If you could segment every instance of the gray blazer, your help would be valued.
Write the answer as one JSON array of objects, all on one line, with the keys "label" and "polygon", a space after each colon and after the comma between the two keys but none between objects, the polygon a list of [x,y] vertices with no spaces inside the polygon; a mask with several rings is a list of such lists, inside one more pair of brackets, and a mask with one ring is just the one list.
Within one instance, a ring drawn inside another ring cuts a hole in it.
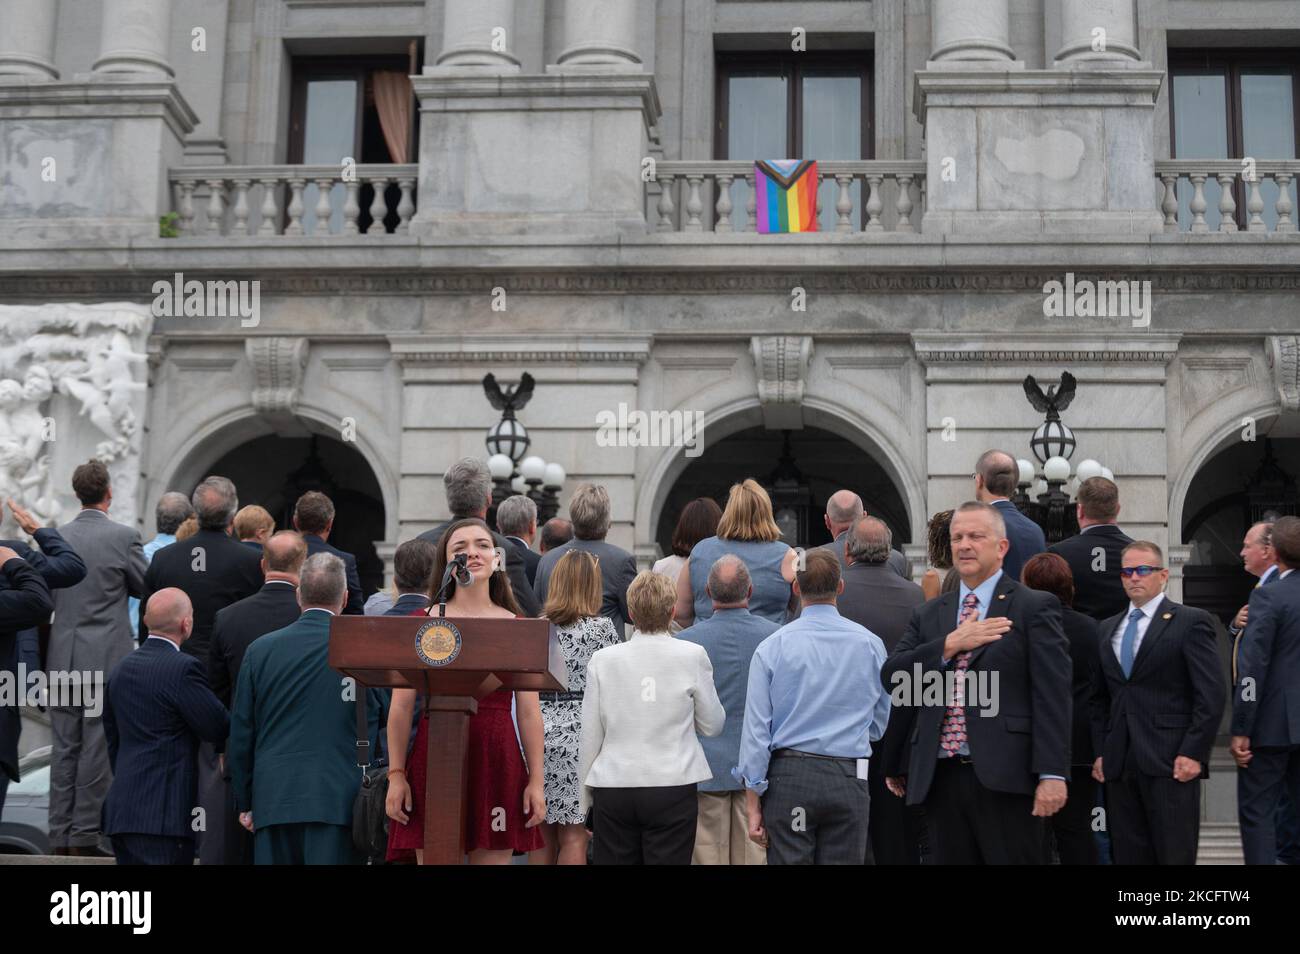
[{"label": "gray blazer", "polygon": [[921,588],[917,584],[899,577],[887,565],[880,564],[853,563],[844,572],[844,591],[836,601],[840,615],[859,624],[880,638],[884,644],[887,652],[891,653],[905,633],[913,611],[925,601]]},{"label": "gray blazer", "polygon": [[611,620],[620,639],[625,637],[624,625],[628,620],[626,596],[627,590],[637,573],[635,557],[627,551],[603,540],[582,540],[575,538],[543,554],[537,567],[533,589],[540,606],[544,607],[548,591],[549,578],[556,564],[569,550],[576,549],[590,553],[598,558],[603,585],[602,603],[600,614]]},{"label": "gray blazer", "polygon": [[[887,565],[895,573],[904,580],[911,580],[911,570],[910,563],[904,554],[896,549],[891,549]],[[820,547],[834,553],[840,561],[842,572],[849,566],[845,549],[845,540],[848,530],[841,533],[835,540]]]},{"label": "gray blazer", "polygon": [[113,521],[102,511],[84,509],[71,521],[59,530],[69,545],[82,557],[87,569],[86,577],[75,586],[53,591],[54,611],[47,664],[50,670],[101,670],[106,674],[135,647],[128,612],[128,596],[142,596],[147,565],[138,531]]}]

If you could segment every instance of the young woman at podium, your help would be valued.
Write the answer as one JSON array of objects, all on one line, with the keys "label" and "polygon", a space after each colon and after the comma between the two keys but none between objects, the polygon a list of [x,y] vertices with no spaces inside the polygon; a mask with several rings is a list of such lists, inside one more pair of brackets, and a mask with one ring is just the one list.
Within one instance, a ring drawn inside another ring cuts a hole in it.
[{"label": "young woman at podium", "polygon": [[[512,693],[520,731],[517,738],[511,715],[512,692],[501,689],[479,700],[477,713],[469,720],[468,775],[465,845],[470,864],[508,864],[514,853],[534,851],[545,846],[539,827],[545,821],[543,724],[537,692]],[[449,564],[463,552],[472,583],[462,586],[451,580],[445,597],[447,617],[513,618],[520,615],[504,566],[497,569],[495,543],[486,523],[473,517],[452,523],[439,539],[431,581],[431,606],[412,615],[438,615],[436,597]],[[422,715],[413,744],[409,733],[417,704],[414,689],[394,689],[388,724],[388,747],[391,757],[386,811],[391,820],[387,860],[423,860],[425,776],[429,721]]]}]

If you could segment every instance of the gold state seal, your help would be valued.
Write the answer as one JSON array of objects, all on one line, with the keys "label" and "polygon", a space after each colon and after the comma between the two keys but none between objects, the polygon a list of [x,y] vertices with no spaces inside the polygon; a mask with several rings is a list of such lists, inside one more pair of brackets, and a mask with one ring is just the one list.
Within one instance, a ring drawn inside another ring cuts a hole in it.
[{"label": "gold state seal", "polygon": [[450,621],[443,619],[435,619],[425,624],[416,632],[415,643],[417,655],[430,666],[439,667],[447,665],[458,656],[462,645],[462,638],[459,629]]}]

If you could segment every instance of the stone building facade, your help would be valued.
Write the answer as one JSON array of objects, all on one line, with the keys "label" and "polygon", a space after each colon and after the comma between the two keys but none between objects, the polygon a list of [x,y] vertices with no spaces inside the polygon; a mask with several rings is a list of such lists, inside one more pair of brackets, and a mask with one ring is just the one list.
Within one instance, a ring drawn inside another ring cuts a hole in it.
[{"label": "stone building facade", "polygon": [[[52,393],[22,406],[58,428],[45,465],[14,450],[7,478],[68,507],[67,470],[108,439],[126,513],[149,536],[156,497],[219,468],[280,514],[293,487],[327,485],[350,503],[351,535],[376,586],[396,544],[446,517],[440,474],[458,456],[484,454],[483,435],[496,420],[479,381],[533,375],[537,393],[520,415],[538,453],[580,479],[606,483],[616,507],[611,537],[647,563],[663,552],[677,506],[747,473],[784,484],[806,542],[818,542],[824,496],[840,485],[857,488],[922,570],[927,518],[969,497],[974,459],[992,445],[1024,458],[1041,415],[1026,403],[1020,381],[1075,374],[1079,393],[1064,416],[1085,456],[1109,466],[1121,487],[1124,529],[1168,547],[1174,595],[1225,613],[1248,582],[1231,565],[1250,507],[1293,505],[1300,464],[1300,252],[1295,205],[1299,4],[1278,0],[411,0],[0,0],[0,292],[3,377],[24,380],[32,364],[54,364]],[[753,160],[792,156],[819,159],[819,232],[768,236],[754,231]],[[702,438],[693,449],[645,435],[612,447],[598,440],[597,415],[621,408],[701,419]],[[253,310],[159,307],[188,282],[258,282]],[[1050,304],[1052,283],[1100,291],[1109,308]],[[113,374],[94,373],[116,347]]]}]

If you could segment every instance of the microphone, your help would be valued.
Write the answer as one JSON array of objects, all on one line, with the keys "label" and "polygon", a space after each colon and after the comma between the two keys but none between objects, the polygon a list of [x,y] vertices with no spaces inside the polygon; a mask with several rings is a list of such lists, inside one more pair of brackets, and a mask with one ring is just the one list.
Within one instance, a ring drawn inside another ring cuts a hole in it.
[{"label": "microphone", "polygon": [[460,553],[455,556],[449,569],[451,569],[454,574],[457,585],[467,587],[473,585],[473,576],[467,565],[467,555],[464,553]]}]

